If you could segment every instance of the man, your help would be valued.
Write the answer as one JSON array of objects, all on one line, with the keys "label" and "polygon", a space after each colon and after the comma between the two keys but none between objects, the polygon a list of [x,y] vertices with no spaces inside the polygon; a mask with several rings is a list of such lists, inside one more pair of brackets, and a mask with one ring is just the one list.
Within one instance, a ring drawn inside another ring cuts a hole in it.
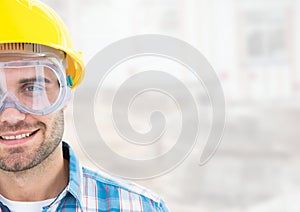
[{"label": "man", "polygon": [[110,177],[105,177],[86,168],[82,168],[69,145],[61,141],[64,127],[64,119],[63,112],[70,97],[71,89],[75,88],[83,78],[84,72],[84,67],[81,55],[73,49],[68,33],[63,23],[53,10],[36,0],[1,0],[0,9],[0,127],[0,211],[90,211],[168,211],[162,200],[150,192],[132,183]]}]

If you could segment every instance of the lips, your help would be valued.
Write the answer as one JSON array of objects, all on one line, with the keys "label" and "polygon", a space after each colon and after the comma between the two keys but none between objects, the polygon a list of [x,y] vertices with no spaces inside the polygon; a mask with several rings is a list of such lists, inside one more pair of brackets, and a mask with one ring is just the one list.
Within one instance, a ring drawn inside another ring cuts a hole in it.
[{"label": "lips", "polygon": [[17,135],[13,136],[15,135],[7,136],[0,136],[1,139],[6,140],[12,140],[21,139],[27,137],[28,137],[32,134],[30,133],[24,133],[26,134],[21,134]]},{"label": "lips", "polygon": [[26,142],[29,138],[34,136],[37,132],[39,130],[33,130],[35,131],[31,131],[21,132],[22,131],[16,132],[12,132],[2,133],[2,135],[0,135],[0,142],[8,144],[12,144]]}]

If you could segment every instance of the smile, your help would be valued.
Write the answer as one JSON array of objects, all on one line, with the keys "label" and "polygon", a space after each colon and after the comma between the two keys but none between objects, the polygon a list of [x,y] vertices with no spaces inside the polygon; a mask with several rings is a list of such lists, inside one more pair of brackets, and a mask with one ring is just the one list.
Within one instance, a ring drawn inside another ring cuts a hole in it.
[{"label": "smile", "polygon": [[25,133],[27,134],[22,134],[14,136],[2,136],[0,137],[4,140],[12,140],[21,139],[27,137],[31,136],[30,135],[30,133]]},{"label": "smile", "polygon": [[4,140],[17,140],[29,137],[35,133],[38,132],[36,131],[38,130],[34,131],[30,133],[24,133],[16,135],[4,135],[0,136],[1,139]]}]

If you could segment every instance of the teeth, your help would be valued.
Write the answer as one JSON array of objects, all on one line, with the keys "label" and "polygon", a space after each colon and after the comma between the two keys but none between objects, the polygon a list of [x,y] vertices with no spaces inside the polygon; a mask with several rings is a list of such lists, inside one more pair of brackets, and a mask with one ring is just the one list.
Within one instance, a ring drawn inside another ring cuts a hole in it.
[{"label": "teeth", "polygon": [[21,139],[27,137],[31,136],[30,135],[30,133],[25,133],[27,134],[22,134],[14,136],[0,136],[2,139],[7,140],[12,140]]}]

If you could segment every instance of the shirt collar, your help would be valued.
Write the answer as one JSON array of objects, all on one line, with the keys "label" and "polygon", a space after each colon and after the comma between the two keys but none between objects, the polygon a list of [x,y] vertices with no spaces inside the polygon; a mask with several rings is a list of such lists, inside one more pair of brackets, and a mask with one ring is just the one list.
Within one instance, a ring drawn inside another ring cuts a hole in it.
[{"label": "shirt collar", "polygon": [[83,195],[83,183],[82,168],[79,162],[72,149],[67,143],[63,142],[62,141],[63,149],[63,155],[65,159],[69,161],[69,182],[67,187],[67,191],[73,195],[76,200],[77,200],[80,207],[82,208],[83,198],[82,193]]}]

